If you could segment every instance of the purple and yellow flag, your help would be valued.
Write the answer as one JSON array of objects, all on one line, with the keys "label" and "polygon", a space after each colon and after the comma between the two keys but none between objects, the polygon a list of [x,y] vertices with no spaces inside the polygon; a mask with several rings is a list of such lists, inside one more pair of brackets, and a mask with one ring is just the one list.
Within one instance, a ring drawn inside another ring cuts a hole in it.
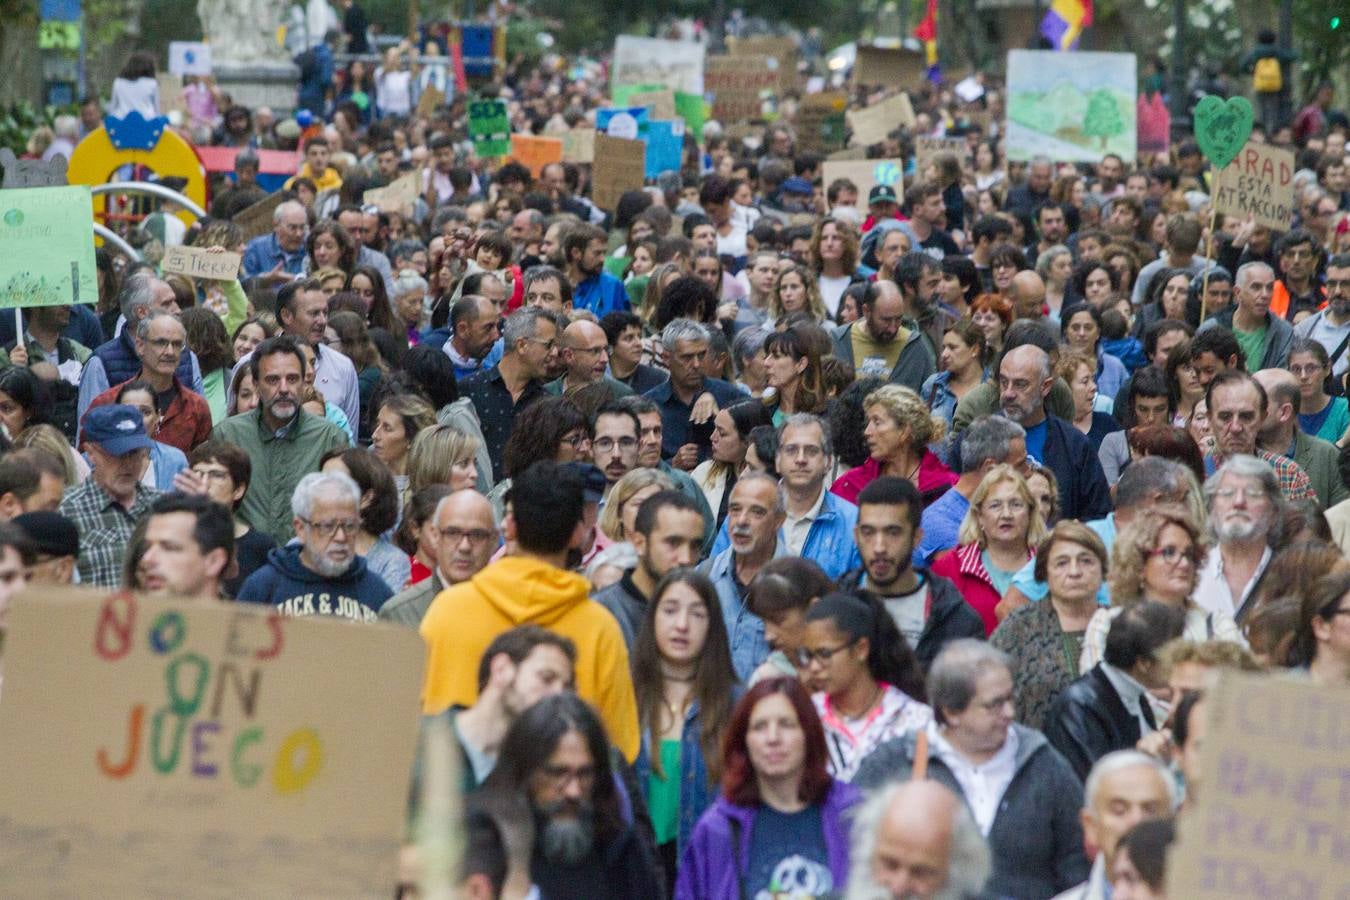
[{"label": "purple and yellow flag", "polygon": [[1092,24],[1093,11],[1092,0],[1052,0],[1051,5],[1040,25],[1040,34],[1052,43],[1055,49],[1064,50],[1075,49],[1083,30]]}]

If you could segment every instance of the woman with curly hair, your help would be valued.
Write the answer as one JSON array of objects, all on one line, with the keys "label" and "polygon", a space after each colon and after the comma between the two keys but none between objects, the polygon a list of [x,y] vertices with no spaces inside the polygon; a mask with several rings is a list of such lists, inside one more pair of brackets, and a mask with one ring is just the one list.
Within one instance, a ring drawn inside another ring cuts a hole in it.
[{"label": "woman with curly hair", "polygon": [[1019,248],[1011,244],[999,244],[992,248],[990,255],[990,268],[995,290],[999,294],[1005,297],[1011,297],[1011,288],[1014,277],[1020,272],[1029,269],[1025,255]]},{"label": "woman with curly hair", "polygon": [[819,293],[829,317],[833,317],[837,312],[844,290],[852,283],[863,280],[856,273],[859,256],[859,243],[856,231],[852,225],[845,220],[826,215],[817,225],[813,232],[809,250],[811,269],[815,274]]},{"label": "woman with curly hair", "polygon": [[592,433],[588,419],[571,399],[563,397],[547,397],[530,404],[518,413],[502,453],[503,478],[488,495],[500,523],[505,513],[505,498],[514,477],[539,461],[571,462],[590,460]]},{"label": "woman with curly hair", "polygon": [[818,322],[825,321],[826,309],[816,280],[804,266],[794,265],[779,272],[769,299],[767,324],[777,323],[794,313],[805,313]]},{"label": "woman with curly hair", "polygon": [[1015,575],[1033,556],[1046,531],[1039,506],[1027,483],[1015,468],[1000,463],[989,470],[974,491],[958,533],[958,545],[937,558],[931,568],[932,573],[952,580],[965,600],[983,619],[987,637],[998,625],[996,609],[1012,584]]},{"label": "woman with curly hair", "polygon": [[327,268],[336,268],[346,273],[351,273],[355,267],[357,252],[356,246],[351,237],[341,225],[331,220],[321,220],[312,226],[306,239],[306,272],[315,272]]},{"label": "woman with curly hair", "polygon": [[854,504],[863,487],[882,475],[904,478],[914,483],[922,495],[926,507],[948,490],[959,478],[927,446],[941,439],[946,431],[946,421],[933,414],[915,391],[899,385],[887,384],[868,395],[863,404],[866,422],[863,432],[869,451],[869,458],[861,465],[844,473],[832,485],[831,492]]},{"label": "woman with curly hair", "polygon": [[1080,669],[1085,672],[1101,660],[1111,622],[1126,607],[1145,601],[1160,602],[1183,610],[1185,614],[1184,638],[1193,641],[1221,640],[1246,645],[1241,633],[1230,614],[1203,609],[1192,599],[1209,547],[1209,540],[1194,516],[1184,507],[1171,504],[1159,504],[1139,512],[1132,521],[1119,532],[1112,548],[1109,583],[1113,607],[1098,611],[1089,623],[1085,634]]},{"label": "woman with curly hair", "polygon": [[1081,301],[1089,303],[1100,310],[1105,308],[1111,298],[1118,295],[1120,291],[1120,281],[1118,273],[1108,265],[1098,259],[1081,261],[1074,269],[1070,279],[1070,296],[1073,301]]},{"label": "woman with curly hair", "polygon": [[1013,321],[1013,305],[1007,298],[998,293],[985,293],[977,296],[971,304],[971,321],[985,333],[985,356],[981,363],[987,368],[1002,350],[1004,334]]}]

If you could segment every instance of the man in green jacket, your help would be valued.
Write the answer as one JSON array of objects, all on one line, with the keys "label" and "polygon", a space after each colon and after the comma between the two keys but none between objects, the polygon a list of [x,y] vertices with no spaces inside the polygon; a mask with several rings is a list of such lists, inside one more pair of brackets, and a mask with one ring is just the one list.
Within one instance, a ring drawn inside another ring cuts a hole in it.
[{"label": "man in green jacket", "polygon": [[1266,392],[1268,401],[1266,417],[1258,435],[1258,445],[1267,452],[1292,459],[1306,472],[1322,509],[1326,510],[1350,497],[1350,492],[1339,474],[1339,449],[1329,442],[1304,433],[1298,426],[1301,397],[1299,382],[1291,372],[1283,369],[1263,369],[1253,376]]},{"label": "man in green jacket", "polygon": [[255,529],[272,537],[280,547],[292,538],[291,494],[303,476],[319,470],[320,460],[329,449],[347,447],[347,436],[339,427],[302,409],[300,395],[304,384],[305,356],[293,337],[281,335],[260,343],[248,363],[260,401],[257,409],[231,417],[214,428],[210,438],[240,446],[254,463],[249,489],[242,502],[239,514]]}]

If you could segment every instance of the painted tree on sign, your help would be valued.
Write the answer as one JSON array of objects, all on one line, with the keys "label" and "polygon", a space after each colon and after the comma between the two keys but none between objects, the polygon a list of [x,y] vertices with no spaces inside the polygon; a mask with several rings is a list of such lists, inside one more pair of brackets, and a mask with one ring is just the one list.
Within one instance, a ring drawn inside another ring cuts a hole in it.
[{"label": "painted tree on sign", "polygon": [[1084,119],[1082,131],[1086,137],[1100,137],[1102,149],[1106,149],[1107,141],[1111,138],[1124,132],[1124,121],[1114,97],[1107,89],[1099,89],[1090,96]]}]

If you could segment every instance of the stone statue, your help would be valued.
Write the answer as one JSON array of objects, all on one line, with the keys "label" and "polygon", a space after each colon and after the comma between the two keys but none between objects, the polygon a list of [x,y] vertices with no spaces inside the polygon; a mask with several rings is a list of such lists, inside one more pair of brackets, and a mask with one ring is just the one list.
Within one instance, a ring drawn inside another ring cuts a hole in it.
[{"label": "stone statue", "polygon": [[275,36],[276,29],[282,24],[289,4],[288,0],[198,0],[197,9],[205,37],[211,43],[213,62],[240,63],[250,64],[288,62],[286,54],[278,45]]}]

